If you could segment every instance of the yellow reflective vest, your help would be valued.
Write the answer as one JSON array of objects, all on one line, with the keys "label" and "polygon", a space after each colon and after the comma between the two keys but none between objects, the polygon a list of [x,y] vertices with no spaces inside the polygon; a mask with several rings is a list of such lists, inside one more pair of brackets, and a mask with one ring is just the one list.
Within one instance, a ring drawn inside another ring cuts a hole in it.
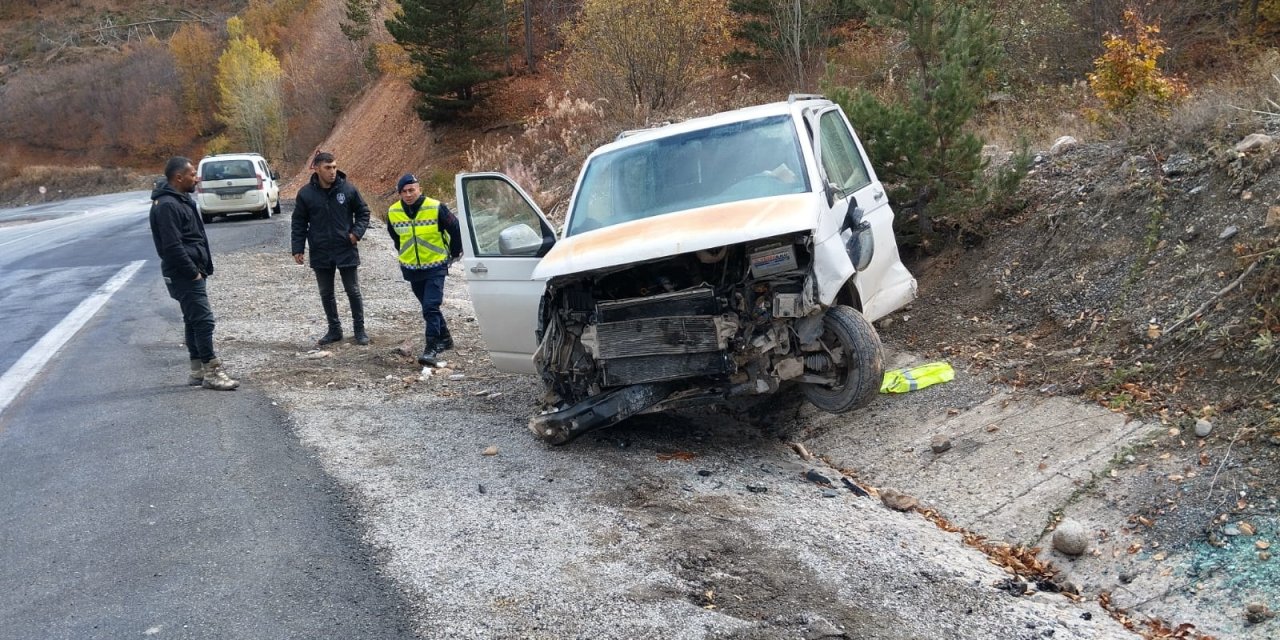
[{"label": "yellow reflective vest", "polygon": [[425,197],[416,217],[411,219],[404,210],[403,203],[397,199],[389,208],[387,216],[388,222],[399,237],[399,260],[402,265],[409,268],[422,268],[440,265],[447,262],[449,255],[449,237],[439,226],[439,201]]},{"label": "yellow reflective vest", "polygon": [[954,370],[947,362],[933,362],[906,369],[898,369],[885,372],[880,393],[902,393],[924,388],[934,384],[948,382],[954,379]]}]

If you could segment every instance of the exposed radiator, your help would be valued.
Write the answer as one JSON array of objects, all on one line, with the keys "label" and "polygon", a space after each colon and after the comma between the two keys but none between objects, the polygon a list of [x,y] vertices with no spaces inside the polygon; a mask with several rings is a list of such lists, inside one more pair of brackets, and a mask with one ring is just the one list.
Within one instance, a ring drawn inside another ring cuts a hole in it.
[{"label": "exposed radiator", "polygon": [[732,362],[721,349],[717,319],[719,304],[711,287],[700,287],[695,289],[624,300],[597,303],[595,332],[596,356],[604,375],[604,385],[611,386],[675,379],[686,377],[727,373],[732,369]]},{"label": "exposed radiator", "polygon": [[678,316],[716,315],[719,311],[714,291],[709,287],[704,286],[686,290],[638,298],[601,302],[597,304],[596,322],[604,323],[647,318]]},{"label": "exposed radiator", "polygon": [[607,360],[617,358],[706,352],[718,350],[717,329],[714,316],[696,316],[692,317],[666,317],[597,324],[596,329],[599,345],[598,358]]},{"label": "exposed radiator", "polygon": [[603,384],[608,387],[676,379],[704,375],[714,375],[732,373],[733,363],[726,353],[720,352],[621,358],[602,362]]}]

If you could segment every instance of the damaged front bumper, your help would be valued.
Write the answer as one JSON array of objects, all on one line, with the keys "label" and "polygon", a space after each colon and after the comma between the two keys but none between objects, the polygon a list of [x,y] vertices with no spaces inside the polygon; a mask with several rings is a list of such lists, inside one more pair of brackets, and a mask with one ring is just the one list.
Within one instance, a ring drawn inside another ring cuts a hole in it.
[{"label": "damaged front bumper", "polygon": [[530,421],[528,426],[535,435],[551,444],[563,445],[588,432],[611,426],[640,413],[655,412],[713,404],[723,401],[728,395],[725,390],[717,388],[706,388],[684,389],[677,382],[638,384],[616,389],[594,396],[568,408],[535,416]]}]

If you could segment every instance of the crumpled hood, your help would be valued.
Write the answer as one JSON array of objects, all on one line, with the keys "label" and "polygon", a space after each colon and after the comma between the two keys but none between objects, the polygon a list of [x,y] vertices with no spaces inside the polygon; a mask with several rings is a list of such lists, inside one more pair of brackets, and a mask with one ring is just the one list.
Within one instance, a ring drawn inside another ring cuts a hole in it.
[{"label": "crumpled hood", "polygon": [[634,263],[798,232],[816,230],[820,203],[814,194],[806,193],[741,201],[676,212],[610,226],[559,240],[539,263],[533,273],[533,279],[545,279]]}]

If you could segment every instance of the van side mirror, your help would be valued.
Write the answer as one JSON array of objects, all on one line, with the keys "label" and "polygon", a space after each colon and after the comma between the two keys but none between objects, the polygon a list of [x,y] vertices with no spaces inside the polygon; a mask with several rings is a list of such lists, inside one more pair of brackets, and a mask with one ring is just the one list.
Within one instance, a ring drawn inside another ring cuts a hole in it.
[{"label": "van side mirror", "polygon": [[840,227],[841,232],[852,229],[857,228],[861,222],[864,213],[861,207],[853,206],[851,201],[847,204],[848,208]]},{"label": "van side mirror", "polygon": [[499,234],[498,242],[500,255],[516,255],[532,256],[537,255],[544,242],[543,236],[528,225],[521,223],[503,229]]}]

